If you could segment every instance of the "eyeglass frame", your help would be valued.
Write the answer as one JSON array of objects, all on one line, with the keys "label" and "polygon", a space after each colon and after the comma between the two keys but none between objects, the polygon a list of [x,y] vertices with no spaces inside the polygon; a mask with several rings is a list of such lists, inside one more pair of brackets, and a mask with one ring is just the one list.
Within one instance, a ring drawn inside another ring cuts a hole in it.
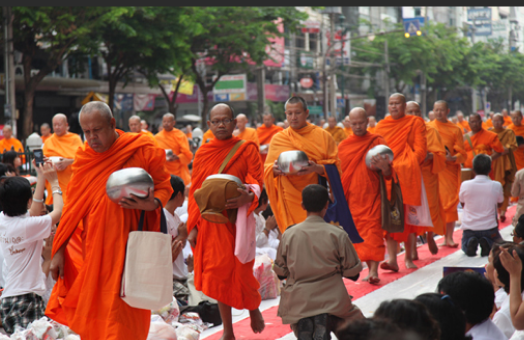
[{"label": "eyeglass frame", "polygon": [[215,126],[216,127],[222,125],[220,124],[224,124],[224,126],[226,126],[233,122],[236,119],[232,119],[226,118],[227,119],[213,121],[209,121],[211,125]]}]

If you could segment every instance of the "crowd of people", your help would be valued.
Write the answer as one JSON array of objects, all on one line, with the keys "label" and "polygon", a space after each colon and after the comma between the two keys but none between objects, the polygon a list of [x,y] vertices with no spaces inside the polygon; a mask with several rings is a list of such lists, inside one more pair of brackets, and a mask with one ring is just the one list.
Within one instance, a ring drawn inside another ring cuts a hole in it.
[{"label": "crowd of people", "polygon": [[[436,101],[426,121],[418,104],[397,93],[389,98],[387,116],[378,122],[362,108],[354,107],[340,123],[333,117],[313,123],[305,99],[292,96],[285,104],[286,121],[276,123],[272,113],[263,114],[262,124],[249,126],[249,118],[223,102],[212,107],[202,139],[192,139],[192,128],[176,129],[176,115],[164,113],[160,132],[153,134],[140,116],[131,116],[128,121],[129,133],[118,129],[110,108],[102,102],[85,103],[78,116],[82,134],[70,133],[67,116],[56,113],[51,123],[40,126],[44,165],[33,164],[37,172],[36,187],[20,176],[20,166],[25,162],[23,145],[13,136],[11,127],[5,124],[0,147],[2,162],[0,169],[0,226],[3,291],[0,312],[4,330],[10,333],[45,315],[69,327],[85,339],[147,339],[151,311],[133,308],[121,299],[120,291],[128,234],[137,228],[141,211],[145,211],[145,230],[160,231],[159,219],[163,210],[172,239],[173,294],[180,305],[194,305],[203,299],[217,304],[224,327],[223,340],[235,339],[231,308],[249,310],[253,333],[263,332],[265,325],[260,309],[260,285],[252,272],[256,256],[267,256],[274,262],[273,271],[284,282],[278,314],[300,339],[328,339],[332,330],[339,339],[512,339],[524,339],[524,317],[521,286],[524,228],[524,163],[524,130],[521,111],[491,113],[486,121],[477,113],[466,118],[460,111],[452,118],[446,101]],[[393,300],[382,303],[370,320],[352,302],[342,278],[380,285],[379,269],[395,272],[401,271],[397,258],[403,244],[406,271],[417,268],[417,238],[426,242],[432,255],[438,253],[435,235],[444,237],[443,247],[459,248],[452,235],[459,220],[463,233],[460,247],[467,256],[486,255],[487,274],[455,273],[442,278],[435,293],[421,295],[412,300]],[[106,196],[106,181],[114,171],[136,166],[149,172],[155,187],[145,199],[133,195],[115,203]],[[297,172],[289,173],[279,164],[279,156],[286,151],[302,151],[309,162]],[[503,241],[498,229],[511,202],[517,202],[513,243]],[[370,153],[380,145],[389,147],[394,157]],[[232,175],[241,186],[229,177],[209,179],[210,175]],[[365,265],[369,275],[359,277]],[[192,144],[200,146],[195,153]]]}]

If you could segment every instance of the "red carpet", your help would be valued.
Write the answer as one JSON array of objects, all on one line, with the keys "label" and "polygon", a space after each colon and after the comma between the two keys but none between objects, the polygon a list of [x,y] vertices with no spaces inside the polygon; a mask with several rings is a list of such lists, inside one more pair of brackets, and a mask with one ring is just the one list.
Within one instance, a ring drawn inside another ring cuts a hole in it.
[{"label": "red carpet", "polygon": [[[234,323],[234,331],[237,339],[268,340],[274,340],[282,337],[291,332],[290,326],[282,324],[281,318],[277,316],[278,306],[274,306],[262,312],[266,325],[266,327],[262,334],[253,334],[250,324],[250,318],[244,319],[238,322]],[[396,273],[379,269],[379,276],[381,280],[378,285],[372,285],[359,279],[357,282],[344,279],[346,287],[350,295],[353,296],[353,301],[411,273],[417,269],[406,269],[404,263],[404,254],[402,253],[397,257],[400,270]],[[455,252],[460,250],[460,245],[458,248],[440,247],[438,254],[432,255],[426,245],[418,247],[419,260],[413,262],[420,268],[421,268]],[[508,208],[506,215],[506,221],[498,226],[500,230],[510,225],[516,210],[516,206]],[[460,244],[462,234],[462,230],[456,230],[453,235],[454,242]],[[222,332],[218,332],[205,339],[214,340],[218,340],[222,336]],[[360,278],[365,278],[368,274],[368,270],[366,269],[360,273]],[[443,243],[444,237],[436,241],[439,246]]]}]

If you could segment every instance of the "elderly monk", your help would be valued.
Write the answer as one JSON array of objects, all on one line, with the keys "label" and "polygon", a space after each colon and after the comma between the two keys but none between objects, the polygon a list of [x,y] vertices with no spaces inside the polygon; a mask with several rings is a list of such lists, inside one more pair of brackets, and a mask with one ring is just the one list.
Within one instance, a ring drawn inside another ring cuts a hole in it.
[{"label": "elderly monk", "polygon": [[[87,144],[77,152],[72,168],[73,174],[67,189],[68,197],[60,223],[54,238],[50,271],[57,281],[47,306],[46,315],[60,323],[68,326],[84,340],[147,339],[150,323],[151,311],[131,307],[120,298],[121,282],[126,253],[126,245],[130,231],[137,230],[141,210],[145,211],[144,231],[160,231],[160,211],[169,199],[173,191],[170,184],[170,176],[163,165],[165,161],[165,153],[154,145],[151,139],[139,134],[131,134],[115,129],[116,123],[109,107],[104,102],[94,101],[84,105],[79,115],[80,124],[85,135]],[[111,201],[106,193],[106,181],[113,172],[127,167],[141,167],[153,177],[154,187],[146,198],[131,197],[122,199],[118,204]],[[75,233],[79,225],[83,226],[82,237],[83,265],[77,270],[73,265],[67,245],[71,236]]]},{"label": "elderly monk", "polygon": [[[415,116],[409,116],[405,115],[406,101],[404,95],[396,93],[389,97],[388,109],[391,115],[378,123],[376,129],[376,133],[384,137],[388,145],[394,153],[393,168],[398,177],[402,193],[404,205],[420,206],[422,201],[422,176],[421,167],[426,158],[427,154],[426,125],[422,118]],[[418,233],[418,227],[406,224],[403,233],[391,233],[386,234],[389,261],[381,264],[382,269],[398,271],[397,254],[398,242],[404,241],[405,246],[405,264],[407,269],[416,268],[416,265],[412,262],[414,233]]]},{"label": "elderly monk", "polygon": [[128,123],[128,127],[129,125],[130,132],[136,133],[140,133],[145,134],[151,137],[154,137],[153,133],[146,129],[142,129],[142,124],[139,116],[135,115],[134,115],[129,118]]},{"label": "elderly monk", "polygon": [[479,114],[474,113],[470,115],[469,125],[471,126],[471,131],[464,135],[464,149],[467,154],[467,158],[464,164],[464,167],[469,168],[473,168],[472,160],[478,154],[485,154],[490,155],[493,161],[500,157],[504,150],[504,148],[499,139],[496,133],[482,129],[482,120]]},{"label": "elderly monk", "polygon": [[[374,284],[380,281],[378,274],[378,263],[384,260],[385,247],[384,245],[381,212],[380,184],[378,172],[369,169],[365,163],[367,152],[376,145],[387,145],[383,137],[366,131],[369,119],[364,108],[357,107],[353,109],[349,113],[353,134],[339,144],[338,149],[343,172],[341,178],[346,198],[350,208],[354,222],[360,236],[365,240],[361,243],[355,243],[354,246],[361,261],[365,261],[369,269],[369,275],[362,280]],[[388,160],[376,155],[372,161],[377,168],[381,170],[383,175],[387,177],[391,176],[391,170]]]},{"label": "elderly monk", "polygon": [[155,135],[155,138],[160,148],[172,150],[172,155],[165,156],[167,161],[165,164],[167,170],[170,174],[178,176],[184,180],[185,185],[189,184],[191,179],[190,177],[188,165],[191,162],[193,155],[189,147],[188,139],[184,133],[174,127],[176,123],[174,115],[170,113],[166,113],[163,117],[162,122],[163,130]]},{"label": "elderly monk", "polygon": [[446,167],[439,174],[439,192],[442,205],[444,209],[443,213],[446,224],[446,237],[443,246],[455,247],[459,246],[453,241],[453,235],[455,223],[458,219],[457,207],[459,202],[459,195],[461,180],[461,164],[466,160],[467,155],[464,149],[464,144],[463,135],[461,129],[447,119],[450,111],[446,101],[440,100],[435,102],[433,110],[437,119],[429,123],[430,126],[436,128],[446,149]]},{"label": "elderly monk", "polygon": [[[512,124],[511,124],[506,128],[513,130],[516,136],[520,136],[524,137],[524,125],[522,125],[522,119],[523,117],[521,111],[517,110],[511,113]],[[514,152],[515,160],[517,168],[517,171],[524,168],[524,144],[518,147]]]},{"label": "elderly monk", "polygon": [[375,133],[376,127],[376,118],[374,116],[370,116],[369,119],[369,123],[367,129],[367,131],[371,133]]},{"label": "elderly monk", "polygon": [[[252,330],[256,333],[260,333],[264,328],[264,321],[258,308],[262,299],[258,291],[260,286],[253,274],[254,259],[244,264],[239,261],[235,255],[235,237],[238,228],[234,223],[220,224],[212,223],[202,218],[194,196],[195,191],[200,188],[205,179],[210,175],[217,174],[224,160],[232,149],[241,139],[232,135],[237,122],[232,109],[226,104],[221,103],[214,106],[210,112],[207,124],[215,137],[208,143],[201,146],[197,152],[194,159],[192,183],[189,194],[188,209],[189,217],[187,224],[189,235],[188,239],[193,248],[194,258],[194,280],[196,289],[208,296],[218,301],[219,309],[224,326],[224,331],[221,340],[228,340],[235,339],[233,331],[231,308],[240,309],[248,309],[250,313]],[[252,141],[245,141],[239,148],[230,160],[222,173],[235,176],[245,183],[259,185],[262,189],[263,175],[263,167],[261,162],[257,145]],[[236,198],[228,200],[226,205],[227,209],[234,209],[248,204],[248,213],[252,213],[258,206],[258,198],[254,193],[247,190],[238,189],[241,195]]]},{"label": "elderly monk", "polygon": [[350,121],[350,117],[348,116],[346,116],[342,122],[344,127],[344,131],[347,137],[348,137],[353,134],[351,127]]},{"label": "elderly monk", "polygon": [[[3,133],[4,139],[0,140],[0,155],[8,151],[14,151],[19,153],[23,153],[24,149],[22,143],[17,139],[13,135],[12,129],[11,125],[6,124],[3,129]],[[20,156],[22,163],[25,163],[25,155]]]},{"label": "elderly monk", "polygon": [[494,112],[490,112],[486,121],[482,123],[482,127],[486,130],[489,130],[493,128],[494,126],[492,120],[495,114]]},{"label": "elderly monk", "polygon": [[[471,129],[468,122],[464,119],[464,115],[461,111],[457,111],[457,112],[456,116],[458,121],[456,124],[462,129],[463,133],[464,134],[471,131]],[[471,119],[471,116],[470,117]]]},{"label": "elderly monk", "polygon": [[233,134],[239,138],[243,140],[249,141],[253,141],[259,148],[260,145],[256,129],[247,127],[248,119],[245,114],[240,113],[242,114],[237,115],[236,119],[237,123],[237,128],[234,132]]},{"label": "elderly monk", "polygon": [[40,128],[42,143],[46,143],[45,142],[52,134],[50,125],[47,123],[43,123],[40,127]]},{"label": "elderly monk", "polygon": [[433,111],[429,111],[428,114],[428,118],[430,122],[434,121],[435,119],[435,115]]},{"label": "elderly monk", "polygon": [[[263,116],[263,124],[257,130],[258,139],[261,147],[260,152],[262,159],[263,164],[267,156],[267,154],[271,140],[275,134],[283,130],[283,128],[274,124],[275,118],[271,113],[265,113]],[[266,146],[263,149],[262,146]]]},{"label": "elderly monk", "polygon": [[501,153],[501,157],[493,161],[492,166],[494,180],[500,182],[504,190],[504,200],[502,205],[499,209],[500,221],[505,222],[506,218],[505,214],[509,203],[509,198],[511,195],[511,189],[517,169],[514,155],[514,151],[518,148],[514,131],[503,127],[504,121],[502,114],[495,114],[492,119],[493,127],[491,131],[497,134],[500,141],[504,149],[505,150]]},{"label": "elderly monk", "polygon": [[510,126],[513,122],[513,118],[511,114],[509,114],[507,109],[503,109],[502,112],[502,113],[504,120],[504,127],[506,127]]},{"label": "elderly monk", "polygon": [[[430,210],[433,226],[432,228],[420,228],[419,233],[427,232],[427,240],[429,249],[432,254],[437,254],[438,248],[433,237],[434,234],[445,235],[446,231],[446,224],[442,215],[443,209],[439,194],[439,180],[438,175],[445,167],[445,159],[446,151],[437,130],[426,122],[427,151],[427,155],[424,162],[421,167],[424,183],[426,193]],[[411,101],[406,104],[406,114],[422,117],[421,109],[417,102]],[[418,254],[415,243],[413,247],[414,252],[413,259],[418,259]]]},{"label": "elderly monk", "polygon": [[335,117],[328,117],[328,127],[324,129],[331,134],[337,144],[337,145],[347,137],[346,133],[345,133],[343,128],[337,126],[337,122]]},{"label": "elderly monk", "polygon": [[[324,164],[335,164],[340,171],[340,162],[336,143],[332,136],[322,128],[312,124],[307,123],[309,112],[307,104],[303,98],[297,96],[289,98],[285,105],[285,111],[290,127],[276,134],[271,141],[266,161],[264,165],[266,190],[279,228],[283,232],[290,226],[304,221],[307,216],[306,211],[300,208],[302,191],[308,184],[319,184],[319,175],[325,177],[326,175]],[[301,170],[296,175],[286,175],[278,168],[277,161],[279,156],[283,151],[299,150],[305,152],[308,157],[310,165]]]}]

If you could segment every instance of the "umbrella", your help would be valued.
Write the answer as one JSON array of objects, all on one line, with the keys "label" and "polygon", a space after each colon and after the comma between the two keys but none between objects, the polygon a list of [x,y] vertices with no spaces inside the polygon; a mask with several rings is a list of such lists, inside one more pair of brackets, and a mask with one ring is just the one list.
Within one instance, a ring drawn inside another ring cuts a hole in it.
[{"label": "umbrella", "polygon": [[187,114],[183,116],[182,115],[182,119],[188,121],[198,122],[201,121],[201,117],[193,114]]}]

